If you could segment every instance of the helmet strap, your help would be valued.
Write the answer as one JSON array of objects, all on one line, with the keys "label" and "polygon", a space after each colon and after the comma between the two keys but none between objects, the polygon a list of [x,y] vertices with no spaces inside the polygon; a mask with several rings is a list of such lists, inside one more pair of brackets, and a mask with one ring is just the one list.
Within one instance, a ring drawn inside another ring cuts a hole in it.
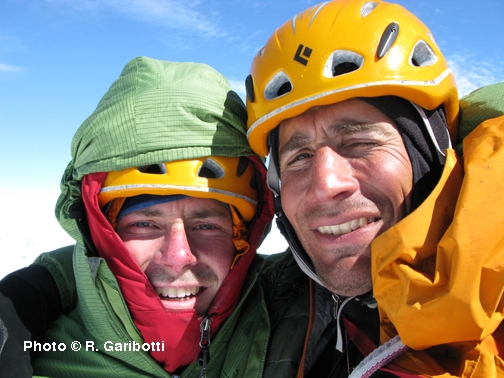
[{"label": "helmet strap", "polygon": [[233,226],[233,237],[232,241],[234,245],[236,250],[236,254],[234,259],[231,265],[230,270],[232,270],[241,258],[244,255],[250,250],[250,246],[248,242],[248,231],[246,226],[242,218],[237,211],[233,205],[229,205],[229,209],[230,208]]},{"label": "helmet strap", "polygon": [[280,172],[279,165],[278,153],[279,141],[278,142],[279,134],[279,128],[277,127],[270,132],[268,136],[269,155],[267,175],[267,184],[270,189],[274,194],[274,210],[277,215],[283,213],[280,197],[281,184],[279,172]]},{"label": "helmet strap", "polygon": [[268,186],[274,194],[274,203],[277,227],[288,243],[295,259],[303,272],[316,282],[323,286],[315,271],[312,262],[304,249],[291,224],[285,215],[282,208],[280,195],[281,183],[279,175],[279,161],[278,157],[279,139],[279,127],[277,127],[268,134],[269,158],[267,176],[267,182]]}]

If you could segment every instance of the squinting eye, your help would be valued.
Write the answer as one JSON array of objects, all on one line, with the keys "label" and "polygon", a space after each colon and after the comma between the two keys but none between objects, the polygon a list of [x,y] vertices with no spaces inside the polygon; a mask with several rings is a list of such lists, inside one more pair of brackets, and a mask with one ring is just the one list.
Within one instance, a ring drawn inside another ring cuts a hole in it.
[{"label": "squinting eye", "polygon": [[311,154],[307,153],[301,153],[301,154],[294,156],[294,157],[291,161],[287,163],[287,167],[288,166],[297,162],[303,160],[312,156]]},{"label": "squinting eye", "polygon": [[139,227],[147,227],[151,226],[151,223],[147,222],[137,222],[133,224],[134,226]]},{"label": "squinting eye", "polygon": [[347,145],[345,146],[348,148],[369,147],[378,145],[378,143],[376,140],[372,139],[364,139],[360,140],[357,140],[349,141]]},{"label": "squinting eye", "polygon": [[370,142],[358,142],[352,143],[351,147],[352,146],[357,146],[355,147],[362,146],[373,146],[377,144],[377,143],[373,141],[368,141]]},{"label": "squinting eye", "polygon": [[201,225],[200,225],[196,228],[203,229],[214,229],[215,227],[209,224],[203,224]]}]

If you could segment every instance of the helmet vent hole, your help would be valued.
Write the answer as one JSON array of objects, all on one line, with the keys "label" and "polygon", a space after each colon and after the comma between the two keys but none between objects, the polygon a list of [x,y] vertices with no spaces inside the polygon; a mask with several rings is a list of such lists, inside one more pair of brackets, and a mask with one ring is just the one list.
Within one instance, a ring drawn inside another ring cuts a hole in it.
[{"label": "helmet vent hole", "polygon": [[363,57],[353,52],[344,50],[340,50],[333,52],[327,61],[324,68],[323,73],[324,77],[330,78],[340,76],[357,70],[363,65],[364,61]]},{"label": "helmet vent hole", "polygon": [[252,103],[255,101],[253,79],[251,75],[248,75],[245,81],[246,95],[248,100]]},{"label": "helmet vent hole", "polygon": [[166,166],[163,164],[154,164],[152,165],[138,167],[138,170],[143,173],[150,174],[165,174],[167,173]]},{"label": "helmet vent hole", "polygon": [[379,4],[376,2],[366,2],[361,8],[360,13],[363,18],[368,16],[376,7]]},{"label": "helmet vent hole", "polygon": [[290,82],[285,82],[287,83],[282,84],[278,90],[277,95],[280,96],[284,95],[284,94],[288,93],[292,90],[292,86]]},{"label": "helmet vent hole", "polygon": [[417,43],[414,48],[410,60],[410,62],[413,66],[420,67],[430,66],[436,63],[438,59],[433,50],[426,42],[422,40]]},{"label": "helmet vent hole", "polygon": [[338,76],[357,70],[359,67],[355,64],[350,62],[346,62],[338,65],[334,67],[333,72],[333,76]]},{"label": "helmet vent hole", "polygon": [[236,173],[238,177],[241,177],[246,170],[249,164],[249,159],[245,157],[241,156],[243,157],[240,157],[237,168],[237,172]]},{"label": "helmet vent hole", "polygon": [[267,100],[272,100],[282,96],[292,91],[292,83],[288,76],[283,72],[279,72],[270,80],[265,89],[264,95]]},{"label": "helmet vent hole", "polygon": [[206,159],[200,168],[198,172],[198,177],[200,177],[212,179],[220,179],[224,177],[225,173],[224,169],[217,163],[214,160],[210,159]]}]

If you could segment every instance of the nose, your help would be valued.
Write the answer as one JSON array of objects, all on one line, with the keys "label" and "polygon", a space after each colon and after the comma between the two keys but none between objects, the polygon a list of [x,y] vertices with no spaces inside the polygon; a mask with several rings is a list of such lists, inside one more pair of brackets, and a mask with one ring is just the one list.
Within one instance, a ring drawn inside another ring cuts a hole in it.
[{"label": "nose", "polygon": [[307,193],[307,200],[317,202],[326,201],[334,199],[342,200],[352,195],[358,188],[359,183],[354,174],[354,169],[351,164],[349,159],[328,146],[324,146],[317,149],[313,157],[313,161],[311,169],[311,180],[309,189]]},{"label": "nose", "polygon": [[178,224],[178,223],[171,226],[166,232],[163,246],[159,252],[157,262],[173,271],[173,273],[178,274],[182,273],[183,271],[196,264],[197,260],[196,256],[192,253],[183,224]]}]

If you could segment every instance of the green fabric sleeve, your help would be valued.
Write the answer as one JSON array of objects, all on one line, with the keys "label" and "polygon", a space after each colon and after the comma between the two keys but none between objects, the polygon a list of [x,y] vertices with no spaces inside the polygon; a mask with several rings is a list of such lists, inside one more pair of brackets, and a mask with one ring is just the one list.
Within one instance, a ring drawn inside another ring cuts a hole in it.
[{"label": "green fabric sleeve", "polygon": [[40,265],[46,268],[50,273],[54,279],[60,293],[62,312],[67,313],[75,307],[77,296],[76,292],[75,279],[73,268],[73,252],[74,246],[67,246],[56,250],[42,254],[35,260],[33,264]]}]

